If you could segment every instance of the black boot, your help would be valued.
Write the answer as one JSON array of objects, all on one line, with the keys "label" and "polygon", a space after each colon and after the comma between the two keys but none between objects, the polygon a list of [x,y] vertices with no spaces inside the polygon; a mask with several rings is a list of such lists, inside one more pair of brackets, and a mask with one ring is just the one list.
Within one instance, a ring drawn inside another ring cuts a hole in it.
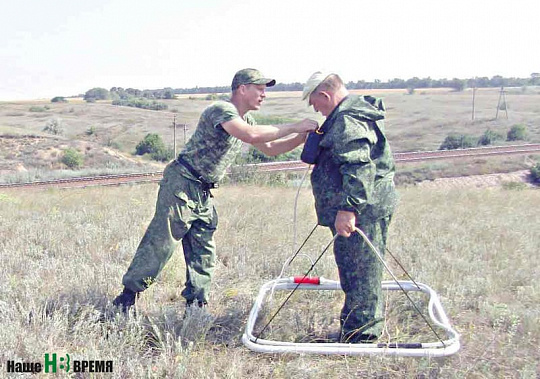
[{"label": "black boot", "polygon": [[343,343],[375,343],[378,338],[378,336],[369,333],[365,334],[361,333],[350,332],[342,336],[341,341]]},{"label": "black boot", "polygon": [[[202,301],[198,300],[196,304],[199,308],[205,308],[209,305],[208,304],[206,301]],[[186,308],[189,307],[191,307],[195,305],[195,301],[193,300],[189,301],[186,301]]]},{"label": "black boot", "polygon": [[207,308],[208,304],[206,301],[192,300],[188,300],[190,301],[186,301],[186,305],[185,310],[183,317],[184,321],[188,316],[189,315],[193,315],[195,310],[199,311],[200,313],[199,309],[205,312],[205,308]]},{"label": "black boot", "polygon": [[124,288],[121,294],[116,297],[113,301],[113,305],[119,307],[121,307],[122,311],[122,312],[127,313],[131,307],[135,304],[135,302],[139,295],[139,293],[137,292],[132,291],[127,288],[124,287]]}]

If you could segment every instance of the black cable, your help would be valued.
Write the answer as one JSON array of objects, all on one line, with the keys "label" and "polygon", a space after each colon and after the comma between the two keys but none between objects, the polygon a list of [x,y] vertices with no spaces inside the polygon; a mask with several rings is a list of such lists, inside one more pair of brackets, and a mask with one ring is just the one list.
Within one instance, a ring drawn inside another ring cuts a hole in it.
[{"label": "black cable", "polygon": [[[369,240],[363,231],[362,232],[358,227],[357,230],[362,237],[393,278],[396,283],[412,305],[416,311],[443,345],[445,347],[447,346],[437,332],[418,307],[386,264],[383,259]],[[278,309],[257,335],[254,342],[256,343],[266,329],[282,309],[312,270],[338,236],[337,233],[324,249],[316,260],[291,292],[283,302]],[[403,266],[394,254],[387,248],[385,248],[403,271],[415,285],[419,290],[420,287]],[[315,226],[308,236],[294,255],[289,264],[293,261],[307,241],[313,233],[318,225]]]},{"label": "black cable", "polygon": [[294,293],[313,269],[318,262],[334,241],[337,236],[337,233],[334,237],[321,253],[319,256],[306,273],[287,297],[278,309],[262,329],[256,337],[254,342],[256,343],[258,339],[277,315],[292,296]]},{"label": "black cable", "polygon": [[[396,283],[411,303],[418,314],[419,314],[442,344],[445,348],[447,346],[439,335],[435,330],[431,324],[420,310],[404,288],[384,261],[384,260],[380,254],[364,232],[360,229],[356,227],[356,230],[361,236],[375,254],[379,260],[390,274]],[[420,290],[420,287],[413,281]],[[397,261],[394,255],[393,258]]]},{"label": "black cable", "polygon": [[314,232],[315,230],[318,226],[318,224],[315,225],[315,226],[309,234],[302,244],[298,249],[289,262],[289,266],[297,256],[298,255],[300,251],[307,242],[308,240]]},{"label": "black cable", "polygon": [[414,284],[418,289],[420,289],[419,285],[416,282],[396,257],[386,246],[385,248],[386,250],[398,265],[400,268],[406,275]]}]

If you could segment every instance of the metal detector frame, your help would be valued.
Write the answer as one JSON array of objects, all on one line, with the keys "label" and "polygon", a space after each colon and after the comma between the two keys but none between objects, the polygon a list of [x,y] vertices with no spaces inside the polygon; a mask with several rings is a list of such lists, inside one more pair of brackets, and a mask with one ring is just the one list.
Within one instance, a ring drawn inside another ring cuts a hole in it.
[{"label": "metal detector frame", "polygon": [[326,279],[321,277],[316,280],[310,278],[309,283],[295,281],[295,277],[275,279],[264,284],[261,288],[250,313],[242,339],[245,346],[251,350],[263,353],[329,354],[348,355],[377,355],[423,357],[440,357],[454,354],[460,349],[459,334],[453,329],[436,292],[428,286],[419,282],[407,281],[382,281],[382,290],[391,290],[418,291],[429,295],[428,312],[433,323],[443,329],[447,335],[447,339],[429,343],[310,343],[297,343],[269,340],[253,336],[253,332],[259,312],[269,293],[275,290],[292,290],[296,288],[304,290],[342,290],[339,281]]}]

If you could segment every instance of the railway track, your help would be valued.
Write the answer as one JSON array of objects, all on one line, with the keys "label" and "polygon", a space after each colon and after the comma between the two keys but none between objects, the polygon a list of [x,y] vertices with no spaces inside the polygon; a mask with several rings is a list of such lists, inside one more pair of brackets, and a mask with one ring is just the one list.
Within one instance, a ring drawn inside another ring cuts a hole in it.
[{"label": "railway track", "polygon": [[[78,188],[98,186],[111,186],[113,185],[158,182],[162,176],[162,171],[157,171],[148,173],[134,173],[111,175],[103,175],[88,177],[81,177],[21,183],[0,183],[0,189],[19,188]],[[540,154],[540,144],[525,144],[520,145],[497,146],[465,149],[416,152],[394,153],[396,163],[405,163],[426,161],[498,156],[509,155]],[[307,169],[308,165],[301,161],[290,161],[286,162],[274,162],[254,164],[249,164],[231,167],[229,173],[238,170],[243,170],[261,172],[275,172],[298,171]]]}]

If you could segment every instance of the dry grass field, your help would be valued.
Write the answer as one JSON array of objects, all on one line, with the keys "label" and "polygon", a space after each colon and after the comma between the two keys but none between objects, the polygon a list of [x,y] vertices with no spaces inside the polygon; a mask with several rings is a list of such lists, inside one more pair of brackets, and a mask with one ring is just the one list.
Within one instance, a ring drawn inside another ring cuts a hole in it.
[{"label": "dry grass field", "polygon": [[[184,131],[181,124],[186,124],[186,141],[195,128],[200,112],[211,103],[204,95],[185,95],[173,100],[165,100],[169,110],[155,111],[112,105],[108,102],[87,103],[79,99],[69,99],[69,103],[51,103],[47,100],[16,102],[0,102],[0,171],[3,181],[20,181],[66,175],[65,167],[60,161],[63,151],[70,147],[84,154],[85,162],[80,172],[71,172],[71,175],[87,175],[97,172],[156,171],[164,166],[133,155],[136,145],[148,133],[160,134],[167,145],[173,146],[173,120],[175,116],[178,125],[176,138],[178,150],[184,143]],[[436,150],[449,133],[469,134],[479,138],[488,128],[505,136],[512,125],[523,124],[529,129],[529,142],[540,142],[540,87],[506,89],[507,119],[505,111],[500,111],[497,120],[495,116],[500,94],[498,89],[481,89],[476,92],[475,120],[472,120],[472,90],[454,92],[447,89],[419,89],[410,96],[406,90],[369,90],[352,92],[384,97],[387,108],[387,125],[388,137],[395,152],[426,150]],[[409,165],[401,170],[409,182],[433,177],[496,172],[507,172],[525,169],[533,162],[523,157],[513,157],[497,161],[486,160],[414,165]],[[267,100],[258,114],[259,118],[294,120],[310,117],[322,121],[322,117],[300,100],[300,92],[268,92]],[[59,120],[64,132],[57,136],[43,132],[43,127],[52,120]]]},{"label": "dry grass field", "polygon": [[[186,275],[180,246],[156,283],[142,295],[136,315],[119,315],[110,303],[121,289],[121,278],[153,213],[157,186],[153,184],[107,188],[0,192],[0,282],[0,377],[8,377],[6,361],[43,362],[44,353],[68,354],[78,360],[113,360],[115,372],[91,377],[139,378],[353,378],[540,378],[540,271],[538,248],[540,237],[540,191],[510,182],[485,189],[450,185],[400,186],[401,202],[390,229],[389,247],[416,280],[435,288],[454,327],[461,335],[462,349],[448,358],[397,358],[381,356],[360,357],[255,353],[245,348],[240,341],[252,304],[262,284],[279,276],[283,264],[293,252],[293,210],[296,191],[284,174],[251,179],[251,185],[226,184],[215,192],[221,222],[217,234],[218,260],[208,312],[190,312],[185,318],[181,292]],[[107,101],[90,104],[75,98],[63,104],[40,101],[0,103],[0,181],[24,181],[69,175],[88,175],[93,173],[160,170],[164,166],[133,155],[137,143],[148,133],[158,133],[171,146],[173,116],[179,124],[186,123],[188,139],[202,110],[211,103],[203,97],[187,97],[166,101],[170,109],[160,112],[111,105]],[[405,90],[362,91],[384,97],[387,107],[387,131],[394,151],[436,150],[450,132],[479,136],[488,128],[503,134],[514,124],[527,125],[530,142],[540,142],[540,88],[507,89],[508,120],[503,110],[495,120],[499,89],[479,90],[476,95],[476,119],[471,121],[472,91],[418,90],[410,96]],[[337,328],[342,293],[296,293],[269,330],[269,338],[303,342]],[[539,159],[536,155],[400,165],[397,170],[400,183],[412,183],[440,177],[525,170]],[[401,294],[387,294],[385,342],[435,340],[429,329]],[[258,117],[293,119],[311,117],[322,120],[300,101],[300,93],[270,93]],[[321,227],[286,273],[286,277],[304,273],[332,236]],[[312,195],[306,187],[299,195],[297,235],[302,240],[315,224]],[[58,159],[66,148],[76,148],[86,157],[83,169],[68,173]],[[331,251],[317,265],[316,274],[333,280],[338,277]],[[42,131],[49,120],[60,120],[64,132],[59,136]],[[279,293],[267,307],[267,316],[287,294]],[[400,279],[406,279],[393,260],[386,259]],[[182,146],[184,136],[179,128],[176,141]],[[64,373],[59,377],[90,377]],[[289,185],[263,185],[280,181]],[[413,297],[422,306],[424,298]]]},{"label": "dry grass field", "polygon": [[[0,377],[7,377],[6,361],[43,362],[44,353],[68,354],[75,360],[113,360],[113,374],[79,375],[58,374],[62,377],[169,378],[534,378],[540,377],[540,264],[537,244],[540,239],[540,191],[531,188],[526,190],[401,187],[401,202],[391,226],[389,247],[416,280],[435,288],[454,327],[461,335],[462,348],[457,354],[444,358],[424,358],[360,357],[253,353],[239,342],[253,301],[262,283],[277,277],[293,249],[293,216],[295,188],[279,187],[224,186],[215,193],[221,223],[217,233],[218,259],[208,313],[192,312],[184,319],[184,305],[179,295],[186,277],[180,247],[156,283],[142,295],[137,314],[127,317],[114,311],[109,303],[121,288],[120,280],[152,215],[157,188],[155,184],[106,188],[23,192],[7,191],[0,193],[0,257],[2,262],[0,296]],[[341,293],[295,294],[270,331],[271,338],[300,341],[336,327]],[[433,337],[408,303],[397,295],[387,297],[385,341],[409,341]],[[304,273],[330,238],[330,233],[320,228],[306,246],[304,253],[286,270],[285,277]],[[298,204],[298,240],[303,239],[316,222],[309,188],[301,189]],[[317,264],[317,274],[332,279],[338,278],[331,251]],[[388,259],[397,276],[404,278],[399,268]],[[280,304],[278,296],[269,308]]]}]

